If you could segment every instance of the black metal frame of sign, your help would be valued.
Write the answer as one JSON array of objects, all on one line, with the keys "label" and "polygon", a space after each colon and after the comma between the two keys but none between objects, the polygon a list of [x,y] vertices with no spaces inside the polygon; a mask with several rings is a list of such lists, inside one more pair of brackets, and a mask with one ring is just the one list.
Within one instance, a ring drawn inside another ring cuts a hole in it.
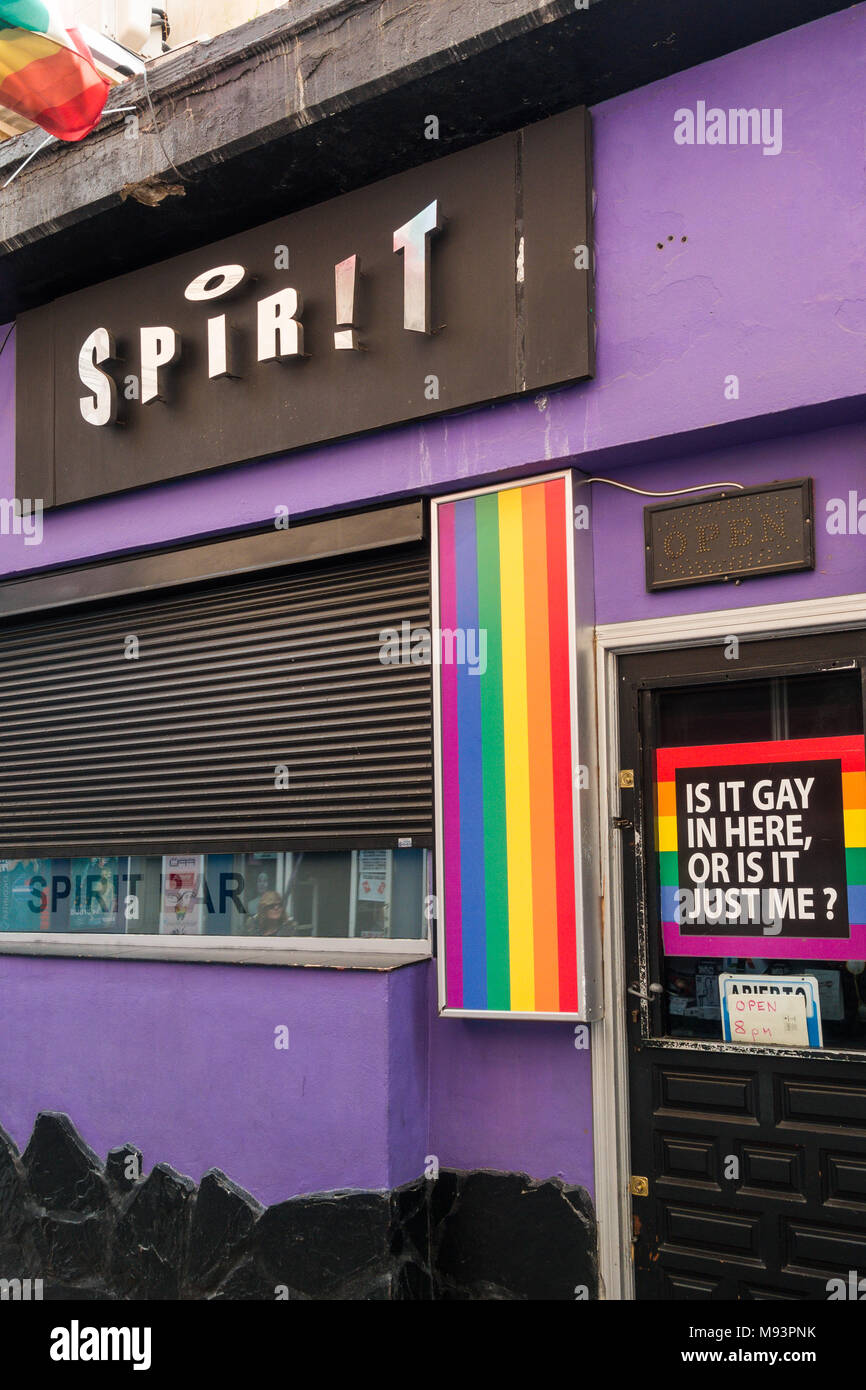
[{"label": "black metal frame of sign", "polygon": [[647,591],[654,592],[680,586],[729,581],[815,567],[814,515],[812,478],[802,478],[718,493],[711,496],[664,503],[644,508],[646,575]]}]

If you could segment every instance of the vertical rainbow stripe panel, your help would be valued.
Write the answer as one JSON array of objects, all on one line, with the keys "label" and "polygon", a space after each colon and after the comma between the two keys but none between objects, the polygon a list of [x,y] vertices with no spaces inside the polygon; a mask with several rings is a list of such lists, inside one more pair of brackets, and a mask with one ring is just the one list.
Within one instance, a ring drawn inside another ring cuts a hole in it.
[{"label": "vertical rainbow stripe panel", "polygon": [[[444,887],[445,1009],[459,1011],[532,1014],[574,1013],[578,1010],[572,726],[572,686],[568,605],[570,522],[565,478],[556,478],[442,503],[437,509],[439,622],[443,656],[438,670],[441,741],[441,868]],[[453,630],[460,634],[453,650],[481,654],[483,661],[449,660]]]},{"label": "vertical rainbow stripe panel", "polygon": [[[763,958],[848,960],[866,958],[866,745],[862,734],[821,738],[657,749],[656,760],[656,831],[663,939],[666,954],[688,956],[713,955],[749,957],[757,953]],[[678,836],[675,771],[680,768],[755,764],[791,764],[791,773],[796,775],[797,761],[823,758],[835,760],[840,763],[849,929],[847,938],[772,937],[757,934],[713,936],[710,928],[704,936],[684,934],[676,921],[677,895],[679,891]]]},{"label": "vertical rainbow stripe panel", "polygon": [[65,26],[55,6],[40,0],[0,0],[0,104],[33,122],[60,139],[74,141],[84,138],[99,121],[110,85],[96,69],[92,56],[76,28]]}]

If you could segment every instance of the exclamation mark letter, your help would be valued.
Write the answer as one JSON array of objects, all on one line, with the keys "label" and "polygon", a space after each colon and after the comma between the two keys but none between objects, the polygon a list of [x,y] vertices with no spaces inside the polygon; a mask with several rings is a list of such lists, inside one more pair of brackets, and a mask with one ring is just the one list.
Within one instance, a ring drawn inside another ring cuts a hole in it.
[{"label": "exclamation mark letter", "polygon": [[360,348],[356,331],[354,327],[356,290],[359,270],[357,256],[353,255],[335,265],[336,330],[334,334],[334,347],[339,350],[351,350]]}]

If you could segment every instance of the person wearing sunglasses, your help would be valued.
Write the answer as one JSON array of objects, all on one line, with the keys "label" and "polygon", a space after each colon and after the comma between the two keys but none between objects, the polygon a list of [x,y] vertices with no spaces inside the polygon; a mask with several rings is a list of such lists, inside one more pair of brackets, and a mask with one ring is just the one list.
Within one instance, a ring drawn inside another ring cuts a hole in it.
[{"label": "person wearing sunglasses", "polygon": [[286,912],[282,896],[273,889],[261,894],[250,934],[258,936],[291,936],[295,921]]}]

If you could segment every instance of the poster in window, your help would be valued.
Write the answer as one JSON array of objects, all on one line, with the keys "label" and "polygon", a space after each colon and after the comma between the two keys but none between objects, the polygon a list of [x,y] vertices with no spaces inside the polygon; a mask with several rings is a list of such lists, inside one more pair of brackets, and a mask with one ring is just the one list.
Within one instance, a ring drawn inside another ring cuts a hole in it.
[{"label": "poster in window", "polygon": [[30,932],[49,929],[48,887],[51,874],[51,861],[41,859],[19,860],[0,860],[0,931]]},{"label": "poster in window", "polygon": [[[117,929],[119,886],[117,857],[81,857],[72,859],[69,905],[69,929],[85,931],[112,931]],[[51,889],[56,898],[63,894],[63,878]]]},{"label": "poster in window", "polygon": [[357,890],[359,902],[375,902],[384,903],[389,902],[390,892],[388,850],[360,850],[358,854],[358,879]]},{"label": "poster in window", "polygon": [[203,887],[204,871],[204,855],[165,855],[162,860],[162,884],[160,922],[160,934],[201,934],[203,930],[202,912],[205,895]]},{"label": "poster in window", "polygon": [[664,948],[667,955],[846,960],[866,955],[866,769],[863,736],[836,737],[657,749],[656,759],[656,838]]},{"label": "poster in window", "polygon": [[275,852],[263,853],[248,853],[243,856],[242,869],[242,881],[240,885],[241,898],[245,903],[248,916],[251,921],[257,917],[261,898],[265,893],[272,892],[278,889],[277,878],[278,856]]}]

